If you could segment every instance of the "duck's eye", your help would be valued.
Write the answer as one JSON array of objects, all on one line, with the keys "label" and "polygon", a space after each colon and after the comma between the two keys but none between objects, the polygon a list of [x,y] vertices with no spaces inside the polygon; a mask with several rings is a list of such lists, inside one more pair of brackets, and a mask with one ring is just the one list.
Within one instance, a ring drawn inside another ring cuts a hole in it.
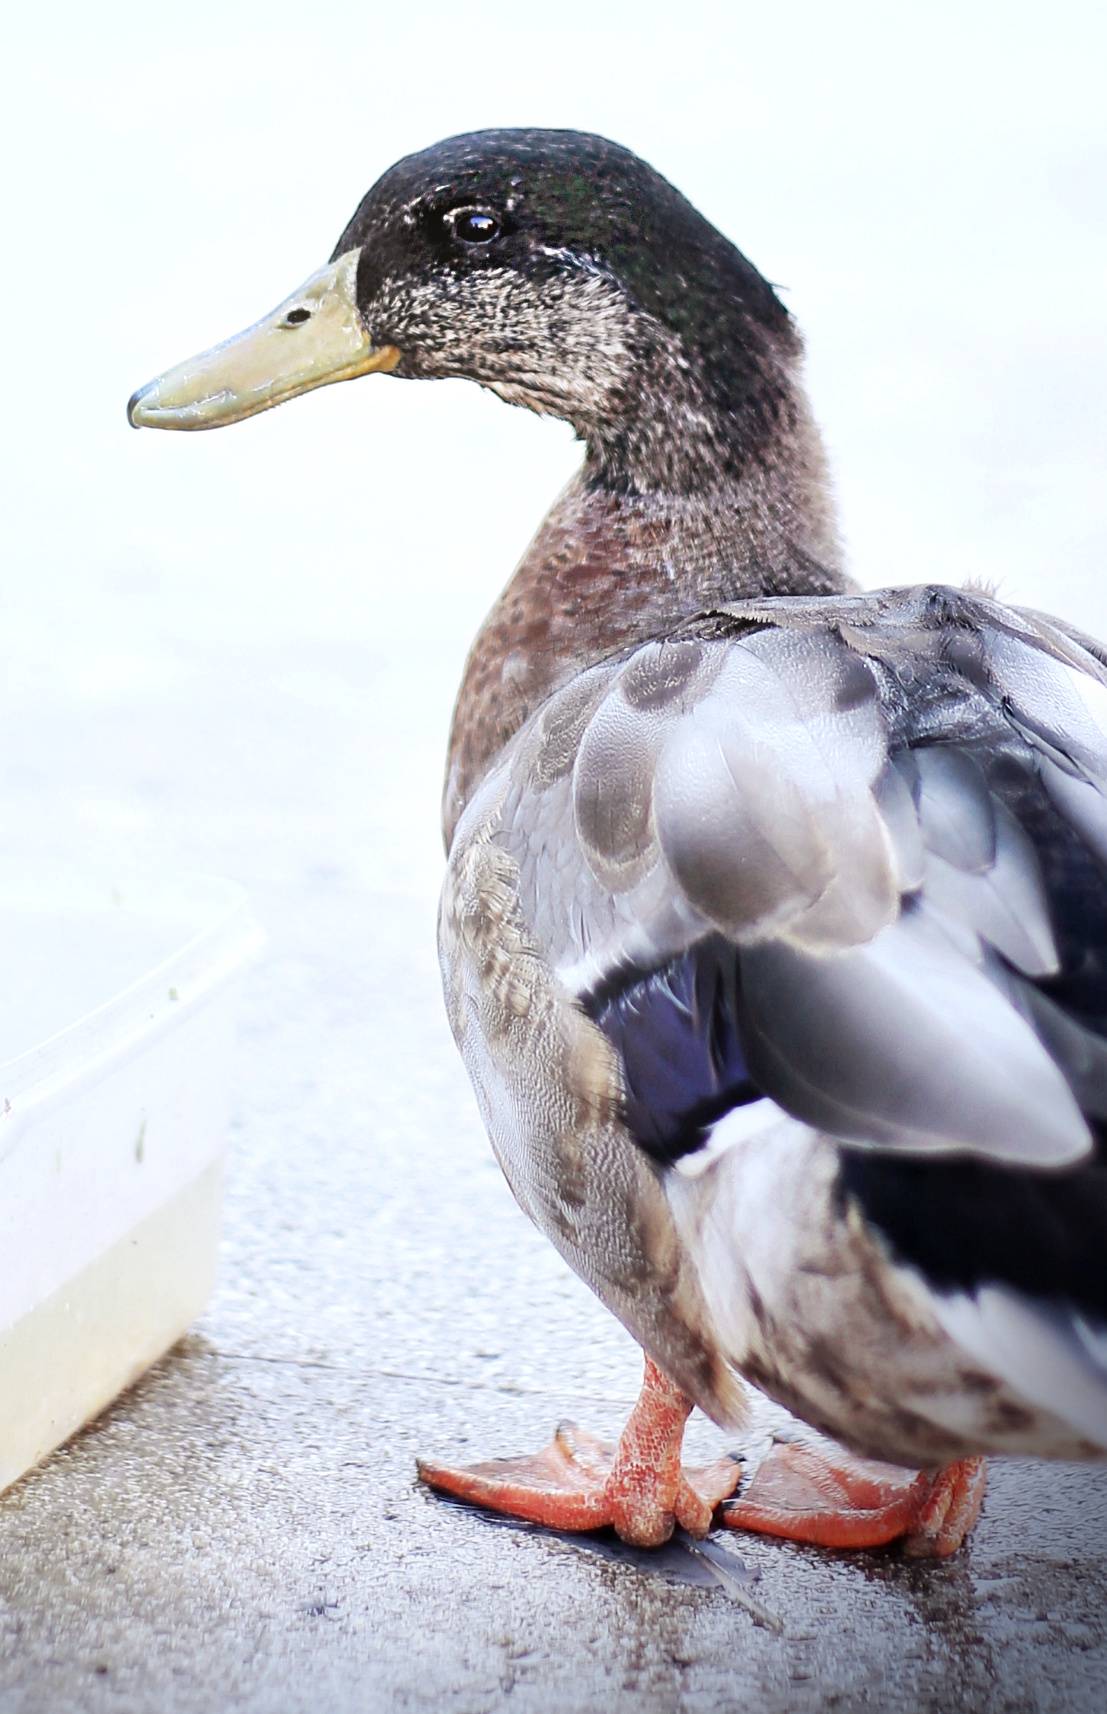
[{"label": "duck's eye", "polygon": [[448,221],[454,237],[467,244],[474,245],[486,244],[497,238],[501,231],[501,223],[498,217],[488,209],[464,208],[452,211]]}]

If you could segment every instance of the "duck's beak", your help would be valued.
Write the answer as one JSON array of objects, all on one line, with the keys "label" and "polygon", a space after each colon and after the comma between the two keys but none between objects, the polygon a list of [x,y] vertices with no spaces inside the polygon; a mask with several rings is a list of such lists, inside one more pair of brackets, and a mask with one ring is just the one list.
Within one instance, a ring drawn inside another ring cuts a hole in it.
[{"label": "duck's beak", "polygon": [[355,302],[359,252],[353,249],[316,273],[267,317],[230,340],[186,361],[139,389],[127,404],[131,426],[200,431],[236,422],[316,387],[395,367],[401,356],[395,345],[374,345]]}]

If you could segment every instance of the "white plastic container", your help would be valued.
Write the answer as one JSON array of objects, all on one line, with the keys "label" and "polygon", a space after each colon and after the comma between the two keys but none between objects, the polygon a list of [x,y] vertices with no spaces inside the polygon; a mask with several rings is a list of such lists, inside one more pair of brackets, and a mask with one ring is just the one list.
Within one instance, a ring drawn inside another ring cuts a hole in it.
[{"label": "white plastic container", "polygon": [[0,876],[0,1314],[0,1492],[65,1440],[161,1356],[203,1308],[213,1285],[219,1227],[236,983],[262,940],[239,887],[206,878],[143,887],[39,871],[16,879]]}]

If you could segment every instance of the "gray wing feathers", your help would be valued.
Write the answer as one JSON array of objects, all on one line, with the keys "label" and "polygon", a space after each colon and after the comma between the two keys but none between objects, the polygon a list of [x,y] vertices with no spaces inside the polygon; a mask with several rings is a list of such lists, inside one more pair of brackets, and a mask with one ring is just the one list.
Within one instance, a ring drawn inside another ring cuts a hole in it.
[{"label": "gray wing feathers", "polygon": [[1100,860],[1107,866],[1107,799],[1100,788],[1087,779],[1082,779],[1057,764],[1050,756],[1044,755],[1039,759],[1039,773],[1051,798],[1061,813]]},{"label": "gray wing feathers", "polygon": [[885,743],[872,674],[827,634],[801,638],[769,636],[729,645],[706,696],[673,725],[659,751],[653,800],[658,844],[680,888],[710,923],[742,944],[777,935],[813,948],[847,945],[870,937],[896,916],[899,891],[892,848],[870,788],[885,762]]},{"label": "gray wing feathers", "polygon": [[993,801],[980,768],[971,755],[958,749],[937,747],[908,754],[904,762],[913,762],[917,789],[917,809],[921,835],[929,851],[960,871],[981,873],[989,869],[995,860],[996,832]]},{"label": "gray wing feathers", "polygon": [[504,839],[517,839],[525,909],[567,985],[581,992],[627,964],[659,965],[712,932],[737,946],[751,1065],[763,1089],[788,1110],[850,1143],[921,1150],[959,1150],[1028,1165],[1065,1165],[1092,1146],[1074,1088],[1088,1111],[1107,1109],[1107,1057],[1099,1039],[1029,986],[1059,969],[1050,901],[1034,845],[977,758],[1014,744],[1020,765],[1042,781],[1066,826],[1107,862],[1107,671],[1077,638],[1041,619],[954,590],[750,603],[702,622],[701,633],[646,645],[627,659],[602,664],[547,706],[515,753]]},{"label": "gray wing feathers", "polygon": [[754,948],[742,961],[747,1056],[754,1079],[791,1113],[846,1141],[924,1152],[969,1151],[1015,1163],[1065,1164],[1079,1159],[1089,1150],[1089,1131],[1067,1081],[1031,1025],[991,977],[987,959],[975,964],[924,912],[905,913],[869,943],[832,957],[814,959],[780,943]]},{"label": "gray wing feathers", "polygon": [[1016,824],[1005,829],[993,869],[981,876],[970,875],[934,856],[927,861],[922,891],[929,911],[946,924],[953,933],[961,925],[1028,976],[1045,977],[1057,971],[1056,951],[1049,919],[1043,907],[1041,890],[1035,886],[1035,855],[1024,848],[1025,837]]}]

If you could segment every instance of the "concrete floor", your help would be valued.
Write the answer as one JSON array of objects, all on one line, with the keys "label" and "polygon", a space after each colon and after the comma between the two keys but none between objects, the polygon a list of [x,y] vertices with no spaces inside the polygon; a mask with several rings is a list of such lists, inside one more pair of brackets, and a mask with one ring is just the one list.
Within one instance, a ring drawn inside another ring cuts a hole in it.
[{"label": "concrete floor", "polygon": [[[968,1550],[945,1566],[906,1565],[889,1556],[834,1555],[731,1536],[722,1545],[762,1574],[755,1587],[677,1581],[704,1569],[684,1553],[638,1563],[438,1502],[413,1482],[416,1452],[505,1453],[533,1448],[564,1413],[614,1435],[639,1383],[638,1358],[628,1339],[516,1210],[493,1162],[444,1023],[433,946],[436,793],[444,722],[462,648],[457,613],[380,615],[343,599],[323,619],[315,585],[280,633],[257,629],[264,598],[192,609],[200,553],[179,572],[102,581],[71,625],[26,624],[14,640],[23,675],[9,695],[4,790],[9,846],[88,851],[235,875],[249,886],[271,941],[244,994],[222,1279],[210,1311],[186,1341],[100,1421],[0,1500],[0,1711],[4,1714],[355,1714],[365,1710],[778,1711],[877,1709],[1071,1714],[1107,1708],[1107,1473],[1020,1465],[996,1469],[983,1522]],[[422,669],[413,682],[405,636],[421,627]],[[692,1442],[719,1439],[699,1423]]]}]

